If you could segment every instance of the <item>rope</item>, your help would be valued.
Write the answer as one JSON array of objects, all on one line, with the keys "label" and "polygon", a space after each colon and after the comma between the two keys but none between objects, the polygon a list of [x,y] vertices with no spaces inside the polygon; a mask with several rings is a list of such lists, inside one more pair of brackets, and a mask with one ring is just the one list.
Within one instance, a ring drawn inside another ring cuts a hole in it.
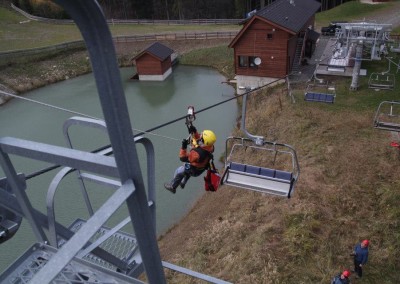
[{"label": "rope", "polygon": [[67,112],[78,115],[83,116],[94,119],[99,119],[85,114],[70,110],[52,105],[34,100],[27,98],[11,94],[0,90],[0,94],[23,100],[38,104],[44,106]]},{"label": "rope", "polygon": [[[1,90],[0,91],[0,95],[4,95],[23,100],[38,104],[47,107],[55,109],[74,114],[81,116],[98,120],[100,120],[99,118],[85,114],[71,110],[53,105],[34,100],[16,95],[5,92]],[[149,132],[138,129],[132,129],[137,132],[144,133],[160,137],[177,141],[179,141],[178,139],[162,135]]]},{"label": "rope", "polygon": [[[288,78],[285,76],[266,84],[248,91],[240,95],[235,96],[217,103],[211,105],[195,112],[200,113],[230,101],[252,93],[275,83],[279,81]],[[170,137],[155,134],[151,132],[184,119],[186,119],[186,115],[185,115],[165,123],[159,125],[144,131],[133,129],[140,132],[132,136],[135,138],[144,134],[150,134],[170,139],[174,140],[179,141],[178,139]],[[0,90],[0,94],[9,95],[16,98],[25,100],[49,107],[68,112],[81,115],[89,118],[98,119],[94,117],[77,112],[43,103],[33,100],[10,94]],[[55,165],[51,166],[25,176],[26,180],[30,179],[60,167],[62,165]],[[111,145],[107,145],[90,152],[93,153],[97,153],[103,150],[111,147]]]}]

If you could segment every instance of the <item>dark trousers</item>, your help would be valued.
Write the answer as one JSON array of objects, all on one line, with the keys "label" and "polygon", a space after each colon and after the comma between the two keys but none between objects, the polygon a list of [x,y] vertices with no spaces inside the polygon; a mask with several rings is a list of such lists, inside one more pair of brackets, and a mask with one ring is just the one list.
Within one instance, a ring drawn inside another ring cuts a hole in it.
[{"label": "dark trousers", "polygon": [[362,267],[360,267],[360,265],[361,263],[355,259],[354,260],[354,269],[357,274],[361,279],[362,275]]},{"label": "dark trousers", "polygon": [[185,164],[177,168],[174,174],[174,177],[171,182],[172,187],[175,189],[181,184],[185,185],[189,178],[192,176],[196,177],[202,174],[205,170],[205,168],[197,168],[190,165],[190,163],[185,163]]}]

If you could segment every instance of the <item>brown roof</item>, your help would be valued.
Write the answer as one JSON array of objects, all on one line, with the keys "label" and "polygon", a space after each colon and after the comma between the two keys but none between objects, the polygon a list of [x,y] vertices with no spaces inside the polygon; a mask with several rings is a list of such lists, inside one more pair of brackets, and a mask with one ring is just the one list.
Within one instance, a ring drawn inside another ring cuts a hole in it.
[{"label": "brown roof", "polygon": [[276,25],[292,31],[297,34],[307,22],[320,8],[321,4],[314,0],[277,0],[269,5],[258,11],[255,15],[265,19],[276,24]]},{"label": "brown roof", "polygon": [[161,61],[163,61],[169,57],[170,55],[174,53],[174,51],[168,47],[158,42],[155,42],[149,46],[133,58],[132,57],[132,61],[133,61],[145,54],[149,54],[157,58]]},{"label": "brown roof", "polygon": [[251,24],[253,22],[258,19],[280,28],[291,34],[297,34],[304,26],[307,22],[320,8],[320,3],[314,0],[277,0],[260,10],[247,20],[243,22],[245,25],[242,29],[230,43],[228,47],[233,47],[237,41],[243,34]]}]

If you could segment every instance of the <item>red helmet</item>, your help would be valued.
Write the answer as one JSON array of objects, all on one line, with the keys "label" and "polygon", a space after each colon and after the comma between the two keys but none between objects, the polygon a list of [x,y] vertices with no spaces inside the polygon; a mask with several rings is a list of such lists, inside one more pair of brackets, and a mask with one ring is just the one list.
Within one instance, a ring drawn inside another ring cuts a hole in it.
[{"label": "red helmet", "polygon": [[349,277],[351,273],[347,270],[346,270],[344,271],[343,271],[342,275],[347,278]]},{"label": "red helmet", "polygon": [[370,245],[369,244],[369,240],[366,239],[362,241],[362,244],[366,246]]}]

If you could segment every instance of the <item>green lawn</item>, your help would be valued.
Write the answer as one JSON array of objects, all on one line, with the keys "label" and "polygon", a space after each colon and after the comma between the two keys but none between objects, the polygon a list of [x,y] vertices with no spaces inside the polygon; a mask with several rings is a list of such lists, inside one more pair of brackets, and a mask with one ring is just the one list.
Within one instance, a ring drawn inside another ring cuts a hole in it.
[{"label": "green lawn", "polygon": [[362,20],[372,14],[380,11],[393,5],[392,3],[382,4],[376,5],[364,4],[357,1],[351,1],[343,4],[333,9],[322,12],[316,14],[316,21],[319,26],[323,26],[327,25],[332,21],[349,21]]},{"label": "green lawn", "polygon": [[[0,51],[5,51],[41,47],[57,44],[70,41],[81,40],[82,36],[76,26],[72,24],[56,25],[33,21],[29,21],[21,15],[9,10],[0,7]],[[152,24],[145,25],[128,24],[124,25],[109,25],[113,36],[127,36],[132,35],[181,32],[204,31],[233,31],[241,29],[239,25],[150,25]]]},{"label": "green lawn", "polygon": [[[58,25],[50,24],[28,20],[23,16],[11,10],[0,7],[0,52],[12,50],[42,47],[70,41],[81,40],[82,38],[80,33],[76,26],[72,24]],[[237,31],[242,27],[237,25],[145,25],[129,24],[131,25],[109,25],[113,36],[124,36],[145,34],[164,33],[168,32],[172,33],[176,32],[211,31]],[[323,26],[334,20],[350,21],[355,19],[354,11],[357,11],[357,19],[362,20],[370,15],[393,5],[393,3],[374,5],[363,4],[357,1],[351,1],[330,10],[316,14],[316,20],[317,26]],[[394,27],[394,33],[400,33],[400,27]]]}]

